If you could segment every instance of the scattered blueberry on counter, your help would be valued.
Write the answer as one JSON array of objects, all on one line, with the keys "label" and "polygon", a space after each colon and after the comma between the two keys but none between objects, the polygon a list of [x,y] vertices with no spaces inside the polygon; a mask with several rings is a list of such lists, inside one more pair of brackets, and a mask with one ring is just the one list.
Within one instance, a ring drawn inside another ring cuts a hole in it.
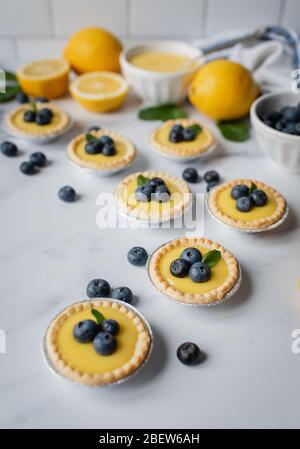
[{"label": "scattered blueberry on counter", "polygon": [[131,304],[133,300],[133,295],[132,291],[128,287],[122,286],[114,289],[113,290],[111,296],[114,299],[126,302],[126,303]]},{"label": "scattered blueberry on counter", "polygon": [[203,360],[202,354],[199,347],[194,343],[190,342],[185,342],[180,345],[177,350],[177,357],[179,361],[185,365],[195,365],[199,363]]},{"label": "scattered blueberry on counter", "polygon": [[182,176],[185,181],[191,183],[196,183],[200,180],[198,172],[195,168],[192,167],[189,167],[184,170]]},{"label": "scattered blueberry on counter", "polygon": [[262,116],[261,119],[263,123],[270,127],[279,131],[287,134],[296,135],[300,136],[300,103],[296,106],[286,106],[282,108],[278,111],[272,111]]},{"label": "scattered blueberry on counter", "polygon": [[203,177],[206,182],[208,183],[215,182],[219,182],[220,180],[220,176],[218,172],[214,170],[210,170],[205,173]]},{"label": "scattered blueberry on counter", "polygon": [[33,175],[37,173],[38,172],[36,166],[36,165],[29,161],[24,161],[26,162],[21,163],[20,168],[20,170],[23,174],[28,175]]},{"label": "scattered blueberry on counter", "polygon": [[5,156],[10,157],[16,157],[18,153],[18,149],[16,145],[14,143],[7,141],[5,141],[1,143],[0,148],[1,151]]},{"label": "scattered blueberry on counter", "polygon": [[36,100],[37,102],[44,103],[48,103],[49,101],[49,99],[48,98],[44,96],[39,96],[41,97],[37,97]]},{"label": "scattered blueberry on counter", "polygon": [[24,104],[29,102],[29,99],[27,95],[23,92],[19,92],[16,97],[16,101],[21,104]]},{"label": "scattered blueberry on counter", "polygon": [[70,186],[64,186],[59,189],[58,195],[61,200],[65,202],[74,202],[76,198],[76,193],[74,189]]},{"label": "scattered blueberry on counter", "polygon": [[89,283],[86,290],[87,296],[90,298],[94,298],[109,297],[111,292],[111,288],[109,284],[106,280],[102,279],[94,279],[89,282]]},{"label": "scattered blueberry on counter", "polygon": [[206,191],[208,192],[215,187],[219,185],[219,182],[213,181],[214,182],[207,183]]},{"label": "scattered blueberry on counter", "polygon": [[35,166],[40,167],[40,168],[45,166],[47,163],[47,159],[44,153],[40,152],[35,152],[30,155],[30,162],[32,162]]},{"label": "scattered blueberry on counter", "polygon": [[140,247],[134,247],[130,249],[127,255],[127,260],[128,258],[129,263],[135,266],[143,266],[146,264],[148,257],[147,251],[144,248]]}]

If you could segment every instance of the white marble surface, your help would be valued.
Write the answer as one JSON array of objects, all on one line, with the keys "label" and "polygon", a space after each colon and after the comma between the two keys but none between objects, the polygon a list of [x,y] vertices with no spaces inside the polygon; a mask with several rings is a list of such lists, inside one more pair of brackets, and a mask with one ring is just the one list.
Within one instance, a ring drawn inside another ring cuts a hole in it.
[{"label": "white marble surface", "polygon": [[[12,160],[1,155],[0,173],[1,229],[1,281],[0,326],[7,334],[7,355],[0,354],[0,426],[11,428],[62,428],[137,428],[268,427],[299,427],[300,405],[299,373],[300,356],[291,352],[291,332],[300,326],[300,293],[297,289],[299,270],[300,232],[299,176],[281,173],[268,162],[252,139],[246,143],[238,144],[223,141],[215,128],[220,143],[218,153],[208,161],[195,163],[201,174],[207,169],[217,169],[225,181],[237,177],[251,177],[263,180],[281,191],[288,200],[291,210],[287,223],[275,232],[263,235],[240,235],[224,228],[205,214],[205,235],[225,245],[237,256],[243,268],[244,278],[240,292],[227,303],[210,309],[184,307],[170,302],[155,293],[148,282],[146,270],[133,267],[126,262],[127,250],[134,245],[143,245],[150,252],[165,241],[184,234],[184,230],[99,230],[96,225],[96,197],[100,191],[112,191],[123,175],[103,179],[92,177],[72,167],[66,159],[66,144],[71,137],[89,125],[96,124],[116,130],[132,139],[136,143],[139,153],[136,165],[129,170],[157,168],[179,175],[184,167],[162,159],[147,148],[147,134],[155,124],[138,121],[136,114],[139,100],[132,98],[123,110],[110,115],[98,116],[84,111],[69,99],[57,102],[71,113],[77,125],[66,137],[42,148],[18,141],[22,156]],[[113,286],[129,285],[138,297],[137,306],[152,324],[155,337],[154,352],[147,366],[137,377],[122,385],[104,390],[86,390],[61,381],[48,372],[41,355],[41,340],[47,323],[62,308],[75,301],[85,298],[85,288],[89,280],[95,277],[107,278]],[[176,347],[185,340],[195,341],[207,354],[207,361],[194,369],[183,366],[176,360]],[[18,166],[33,150],[44,150],[52,164],[36,176],[26,177],[19,172]],[[81,196],[78,202],[68,205],[58,200],[57,191],[64,184],[73,185]],[[204,192],[205,184],[201,183],[192,188],[196,192]],[[10,105],[0,107],[1,118]],[[190,115],[199,116],[190,109]]]}]

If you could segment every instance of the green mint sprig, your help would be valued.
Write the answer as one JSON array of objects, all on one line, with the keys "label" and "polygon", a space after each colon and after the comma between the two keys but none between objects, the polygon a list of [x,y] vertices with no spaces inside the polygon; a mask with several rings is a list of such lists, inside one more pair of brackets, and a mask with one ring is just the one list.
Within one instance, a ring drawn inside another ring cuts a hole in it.
[{"label": "green mint sprig", "polygon": [[187,118],[186,112],[180,107],[174,104],[162,104],[160,105],[154,106],[142,109],[138,112],[138,117],[143,120],[158,120],[165,121],[171,119]]},{"label": "green mint sprig", "polygon": [[251,185],[249,191],[250,194],[255,190],[257,189],[257,185],[255,183],[251,182]]},{"label": "green mint sprig", "polygon": [[203,129],[200,125],[196,124],[193,124],[187,127],[187,129],[189,129],[195,132],[196,136],[199,134],[203,131]]},{"label": "green mint sprig", "polygon": [[137,177],[137,184],[139,187],[147,184],[150,180],[149,178],[145,177],[141,174]]},{"label": "green mint sprig", "polygon": [[93,135],[90,133],[86,133],[85,136],[86,141],[88,142],[97,141],[97,138]]},{"label": "green mint sprig", "polygon": [[217,264],[220,261],[221,257],[221,252],[218,250],[214,250],[216,249],[209,251],[203,255],[202,262],[205,263],[211,268]]},{"label": "green mint sprig", "polygon": [[92,314],[95,318],[98,324],[101,325],[105,319],[104,315],[102,313],[95,309],[91,309],[91,312]]},{"label": "green mint sprig", "polygon": [[249,138],[249,127],[247,123],[243,120],[240,120],[236,121],[222,121],[217,123],[217,125],[223,136],[225,138],[228,140],[236,142],[243,142],[248,140]]}]

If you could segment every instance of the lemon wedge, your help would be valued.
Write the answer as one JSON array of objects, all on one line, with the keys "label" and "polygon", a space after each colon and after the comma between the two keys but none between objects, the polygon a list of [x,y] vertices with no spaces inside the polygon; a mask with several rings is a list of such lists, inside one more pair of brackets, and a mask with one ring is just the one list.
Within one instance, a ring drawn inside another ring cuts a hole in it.
[{"label": "lemon wedge", "polygon": [[64,60],[58,60],[53,59],[49,60],[41,60],[32,62],[21,67],[17,71],[17,77],[22,89],[25,93],[36,97],[40,96],[44,96],[50,99],[61,97],[67,92],[68,84],[69,64]]},{"label": "lemon wedge", "polygon": [[92,73],[87,73],[76,78],[70,85],[70,91],[73,98],[79,102],[85,109],[95,112],[108,112],[119,108],[125,101],[128,91],[128,85],[122,76],[111,72],[90,72]]}]

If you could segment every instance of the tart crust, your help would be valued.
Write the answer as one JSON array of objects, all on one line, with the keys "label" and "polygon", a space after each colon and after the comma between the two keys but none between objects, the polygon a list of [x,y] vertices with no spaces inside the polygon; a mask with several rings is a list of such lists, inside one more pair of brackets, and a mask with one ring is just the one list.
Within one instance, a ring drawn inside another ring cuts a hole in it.
[{"label": "tart crust", "polygon": [[68,146],[67,152],[69,157],[73,162],[82,167],[95,169],[100,170],[108,170],[121,168],[125,167],[129,165],[133,162],[136,157],[136,149],[132,142],[120,135],[112,131],[103,129],[97,131],[93,131],[91,134],[98,138],[105,135],[111,137],[115,141],[121,141],[125,144],[126,150],[125,154],[121,157],[117,158],[110,158],[109,156],[105,158],[105,162],[94,161],[89,159],[86,159],[79,157],[76,151],[76,147],[85,140],[85,134],[81,134],[76,137],[72,139]]},{"label": "tart crust", "polygon": [[[220,186],[214,188],[209,195],[208,204],[210,210],[220,221],[236,228],[249,229],[263,229],[279,221],[283,216],[286,210],[286,200],[280,193],[268,185],[260,181],[249,179],[237,179],[220,185]],[[218,204],[218,197],[221,192],[229,188],[231,188],[239,184],[251,185],[251,183],[255,183],[259,189],[265,190],[271,192],[276,202],[277,206],[275,210],[271,215],[255,220],[244,221],[236,219],[223,213]]]},{"label": "tart crust", "polygon": [[[174,240],[164,245],[154,252],[149,262],[149,275],[150,279],[158,291],[167,296],[171,299],[184,304],[210,304],[222,300],[225,296],[233,287],[237,281],[239,273],[239,267],[236,259],[233,254],[217,243],[205,238],[187,238],[183,237]],[[159,265],[162,257],[172,249],[185,246],[191,247],[194,245],[199,245],[211,250],[215,249],[220,251],[221,255],[227,266],[228,270],[228,275],[225,281],[217,288],[205,293],[195,294],[178,290],[164,279],[160,271]]]},{"label": "tart crust", "polygon": [[[215,138],[210,130],[195,120],[191,119],[177,119],[175,120],[168,120],[160,127],[153,130],[150,136],[150,143],[154,148],[163,153],[170,155],[184,158],[187,157],[195,157],[203,154],[209,150],[215,143]],[[160,141],[158,137],[159,133],[162,129],[167,128],[171,129],[175,124],[180,124],[185,127],[190,126],[196,124],[202,127],[203,131],[201,131],[206,133],[207,138],[206,142],[192,147],[190,145],[184,146],[182,142],[177,147],[176,144],[169,145]]]},{"label": "tart crust", "polygon": [[[161,221],[166,220],[173,219],[182,214],[187,207],[192,203],[192,194],[186,182],[179,178],[173,175],[169,175],[163,172],[149,171],[144,172],[140,172],[134,173],[125,178],[118,186],[115,195],[116,201],[119,208],[122,211],[126,214],[137,219],[154,221],[159,220]],[[151,178],[158,177],[171,182],[176,185],[182,197],[182,201],[178,204],[175,205],[166,212],[162,212],[159,216],[149,216],[148,212],[137,207],[131,206],[128,202],[128,187],[130,183],[136,179],[139,175],[143,175],[144,177]]]},{"label": "tart crust", "polygon": [[30,109],[30,105],[26,104],[20,106],[7,114],[6,119],[6,124],[12,131],[25,137],[48,137],[54,136],[63,132],[69,126],[70,122],[70,116],[57,106],[51,103],[36,103],[37,109],[48,108],[60,116],[60,121],[54,126],[50,126],[52,127],[47,129],[43,126],[36,126],[34,130],[30,128],[26,129],[20,128],[15,122],[15,116],[21,112],[24,112]]},{"label": "tart crust", "polygon": [[[91,386],[100,386],[120,381],[137,371],[147,358],[150,352],[152,344],[152,336],[150,335],[148,327],[141,317],[133,310],[125,305],[122,305],[117,302],[109,301],[105,299],[97,299],[92,301],[88,300],[71,305],[62,311],[50,324],[46,332],[45,339],[47,354],[55,370],[64,377],[80,384]],[[138,332],[138,336],[134,352],[130,359],[123,365],[110,372],[99,374],[93,374],[81,372],[68,365],[61,354],[57,343],[58,335],[61,325],[72,315],[86,309],[91,309],[95,307],[104,307],[117,309],[121,313],[126,314],[134,324]]]}]

